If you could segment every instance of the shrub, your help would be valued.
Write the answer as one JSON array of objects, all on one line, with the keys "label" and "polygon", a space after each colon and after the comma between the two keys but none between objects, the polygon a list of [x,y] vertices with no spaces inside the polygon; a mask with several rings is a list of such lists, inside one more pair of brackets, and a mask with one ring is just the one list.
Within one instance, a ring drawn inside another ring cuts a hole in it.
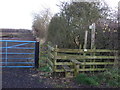
[{"label": "shrub", "polygon": [[98,73],[100,74],[90,76],[89,74],[89,76],[85,74],[81,73],[83,74],[79,74],[75,77],[75,81],[80,84],[91,85],[97,86],[101,85],[105,85],[111,87],[120,87],[120,69],[116,68],[112,68],[104,72]]},{"label": "shrub", "polygon": [[108,86],[119,87],[120,87],[120,80],[119,82],[120,78],[120,70],[117,68],[114,68],[110,69],[106,71],[102,74],[102,78],[103,76],[102,81],[104,81]]},{"label": "shrub", "polygon": [[99,85],[98,80],[98,78],[94,76],[88,76],[85,74],[79,74],[75,77],[75,81],[80,84],[91,85],[99,86],[97,85]]}]

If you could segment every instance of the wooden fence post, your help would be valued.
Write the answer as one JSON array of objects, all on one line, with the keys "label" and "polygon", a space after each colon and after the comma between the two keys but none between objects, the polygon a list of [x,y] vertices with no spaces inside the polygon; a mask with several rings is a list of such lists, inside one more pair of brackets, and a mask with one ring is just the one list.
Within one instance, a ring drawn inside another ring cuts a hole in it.
[{"label": "wooden fence post", "polygon": [[[95,45],[93,48],[94,52],[96,49]],[[95,63],[95,61],[97,60],[93,59],[93,63]],[[93,65],[93,69],[95,69],[95,66],[97,65]],[[95,51],[93,54],[93,58],[95,55]],[[94,72],[93,73],[94,75]]]},{"label": "wooden fence post", "polygon": [[[91,50],[95,50],[95,23],[92,24],[91,35]],[[95,56],[95,53],[91,53],[91,56]],[[94,62],[96,60],[94,59],[92,62]],[[93,68],[96,68],[94,66],[93,64]],[[91,64],[90,69],[92,66]]]},{"label": "wooden fence post", "polygon": [[87,43],[88,31],[86,29],[85,34],[85,38],[84,45],[84,49],[88,48],[87,47]]},{"label": "wooden fence post", "polygon": [[[85,64],[86,60],[84,58],[83,62],[84,64],[82,66],[83,72],[84,74],[85,68]],[[84,51],[83,55],[85,58],[86,54],[85,51]]]},{"label": "wooden fence post", "polygon": [[[47,66],[49,67],[49,65],[48,61],[50,57],[49,58],[50,50],[48,46],[49,45],[50,45],[49,41],[47,44]],[[52,70],[53,70],[53,69],[52,68]]]},{"label": "wooden fence post", "polygon": [[74,64],[75,68],[75,74],[74,72],[75,76],[79,73],[79,64]]},{"label": "wooden fence post", "polygon": [[114,49],[114,57],[115,57],[114,62],[114,67],[118,67],[119,65],[118,66],[119,63],[117,57],[118,57],[118,53],[117,51],[116,53]]},{"label": "wooden fence post", "polygon": [[56,60],[57,52],[55,50],[56,50],[58,46],[56,45],[54,51],[54,62],[53,60],[54,66],[53,71],[57,70],[56,69]]},{"label": "wooden fence post", "polygon": [[95,23],[92,24],[91,37],[91,49],[93,49],[95,45]]},{"label": "wooden fence post", "polygon": [[[84,46],[84,51],[83,55],[85,58],[86,54],[85,52],[87,49],[87,43],[88,31],[86,29],[85,33],[85,37]],[[83,68],[83,70],[85,70],[85,64],[86,60],[84,59],[83,63],[84,61],[84,65],[82,66]],[[84,72],[85,71],[83,71],[83,72]]]}]

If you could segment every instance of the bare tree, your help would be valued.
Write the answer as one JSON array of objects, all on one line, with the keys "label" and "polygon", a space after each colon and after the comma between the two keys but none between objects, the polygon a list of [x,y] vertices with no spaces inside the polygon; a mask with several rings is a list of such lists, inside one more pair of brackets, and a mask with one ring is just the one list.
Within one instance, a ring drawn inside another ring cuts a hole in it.
[{"label": "bare tree", "polygon": [[40,40],[43,44],[45,41],[47,36],[47,32],[50,20],[51,20],[52,15],[49,9],[44,9],[46,10],[41,11],[38,13],[34,13],[33,25],[32,26],[33,31],[34,35],[38,38],[39,42]]}]

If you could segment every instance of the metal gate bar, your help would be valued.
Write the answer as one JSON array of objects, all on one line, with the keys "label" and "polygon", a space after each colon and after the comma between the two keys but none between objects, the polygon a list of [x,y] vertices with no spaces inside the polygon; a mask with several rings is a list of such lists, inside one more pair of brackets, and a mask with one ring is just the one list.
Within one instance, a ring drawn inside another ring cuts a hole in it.
[{"label": "metal gate bar", "polygon": [[[0,66],[1,67],[18,67],[19,68],[26,67],[30,68],[31,67],[38,67],[39,53],[39,44],[38,46],[39,42],[35,41],[27,41],[13,40],[0,40],[0,42],[4,42],[5,43],[5,47],[0,47],[0,49],[5,49],[5,52],[4,53],[0,53],[0,54],[5,55],[5,58],[0,58],[1,59],[2,59],[0,63],[5,64],[5,66],[1,65],[3,66]],[[20,53],[12,52],[8,52],[8,49],[23,49],[27,50],[25,49],[30,50],[30,49],[35,51],[32,52],[34,53],[23,53],[25,52]],[[27,58],[29,57],[25,58],[21,58],[23,57],[19,58],[13,58],[15,57],[11,58],[8,58],[8,55],[14,55],[12,54],[17,55],[26,55],[31,54],[29,55],[34,55],[33,58]],[[20,60],[18,59],[26,61],[24,60],[33,60],[34,58],[34,61],[32,62],[15,62],[17,61],[12,62],[8,62],[8,60],[18,60],[16,59]],[[34,47],[19,47],[17,46],[22,46],[27,44],[31,44],[32,43]],[[14,43],[14,42],[18,43],[19,42],[23,44],[17,44],[10,46],[8,46],[9,42]],[[17,66],[11,66],[8,64],[12,64],[10,63],[15,64],[23,64],[20,66],[15,65]],[[24,64],[33,64],[29,66],[24,66]],[[5,60],[3,63],[2,60]]]}]

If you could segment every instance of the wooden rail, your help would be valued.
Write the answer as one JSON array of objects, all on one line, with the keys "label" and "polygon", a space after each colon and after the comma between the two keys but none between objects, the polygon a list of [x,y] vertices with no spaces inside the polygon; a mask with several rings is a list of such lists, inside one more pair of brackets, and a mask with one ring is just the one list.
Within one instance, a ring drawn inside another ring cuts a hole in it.
[{"label": "wooden rail", "polygon": [[[87,51],[82,49],[60,49],[56,47],[57,48],[54,48],[48,45],[48,57],[47,61],[50,67],[52,68],[53,72],[65,72],[66,75],[64,76],[68,77],[70,74],[71,71],[73,74],[73,76],[78,74],[80,72],[84,72],[89,71],[87,72],[103,71],[107,69],[108,69],[109,66],[113,66],[115,63],[115,59],[118,59],[118,57],[113,54],[119,52],[116,50],[99,49],[94,50],[88,49]],[[93,53],[95,54],[92,54]]]}]

